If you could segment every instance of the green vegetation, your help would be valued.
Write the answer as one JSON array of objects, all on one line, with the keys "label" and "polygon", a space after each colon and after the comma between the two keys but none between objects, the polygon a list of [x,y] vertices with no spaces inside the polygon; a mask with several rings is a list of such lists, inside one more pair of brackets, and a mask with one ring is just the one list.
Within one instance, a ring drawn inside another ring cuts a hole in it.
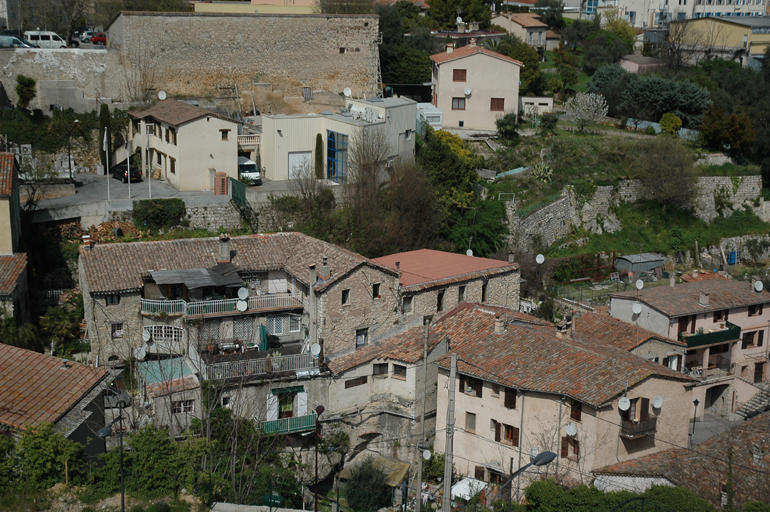
[{"label": "green vegetation", "polygon": [[166,229],[178,226],[181,224],[186,212],[186,207],[184,201],[178,198],[167,198],[165,199],[153,199],[133,202],[133,216],[134,224],[141,229],[149,228],[153,230]]},{"label": "green vegetation", "polygon": [[387,484],[386,477],[382,469],[375,465],[372,457],[368,457],[354,467],[346,484],[345,491],[345,496],[350,507],[356,512],[374,512],[391,504],[390,489]]},{"label": "green vegetation", "polygon": [[15,89],[18,99],[18,105],[20,109],[26,110],[31,102],[36,97],[36,79],[19,74],[16,78],[16,84]]}]

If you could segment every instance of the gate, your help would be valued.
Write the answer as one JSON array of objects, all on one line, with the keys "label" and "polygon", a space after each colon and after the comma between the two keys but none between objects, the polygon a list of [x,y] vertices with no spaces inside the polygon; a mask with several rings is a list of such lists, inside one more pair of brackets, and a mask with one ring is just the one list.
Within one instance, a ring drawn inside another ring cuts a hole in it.
[{"label": "gate", "polygon": [[237,180],[230,178],[230,184],[232,193],[231,198],[239,207],[244,208],[248,208],[249,206],[246,199],[246,190],[247,188],[245,184]]}]

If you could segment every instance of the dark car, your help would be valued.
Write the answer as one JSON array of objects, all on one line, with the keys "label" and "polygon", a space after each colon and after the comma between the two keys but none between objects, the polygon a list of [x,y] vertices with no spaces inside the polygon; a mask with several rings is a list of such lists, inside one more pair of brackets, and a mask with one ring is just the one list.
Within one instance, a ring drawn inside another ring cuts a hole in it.
[{"label": "dark car", "polygon": [[[128,169],[126,165],[119,165],[111,169],[111,174],[114,179],[120,179],[124,183],[128,183]],[[131,167],[131,182],[141,181],[142,176],[141,169],[135,167]]]},{"label": "dark car", "polygon": [[106,44],[106,35],[104,32],[100,32],[91,37],[91,42],[94,44]]}]

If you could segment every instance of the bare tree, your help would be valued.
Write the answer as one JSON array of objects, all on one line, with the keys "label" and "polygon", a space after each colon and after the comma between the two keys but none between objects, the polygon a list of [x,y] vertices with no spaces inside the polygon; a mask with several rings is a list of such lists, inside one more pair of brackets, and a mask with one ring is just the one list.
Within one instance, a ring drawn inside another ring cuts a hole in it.
[{"label": "bare tree", "polygon": [[53,168],[53,162],[39,163],[32,164],[28,159],[21,164],[21,174],[20,172],[21,183],[20,187],[23,202],[22,207],[25,211],[34,211],[38,209],[39,202],[46,197],[51,187],[55,185],[59,176],[57,171]]},{"label": "bare tree", "polygon": [[124,75],[124,79],[121,86],[123,89],[123,95],[126,99],[131,100],[147,101],[152,97],[156,87],[157,71],[159,64],[159,58],[156,51],[150,48],[142,47],[134,51],[121,53],[120,58],[121,67]]},{"label": "bare tree", "polygon": [[569,99],[565,105],[566,115],[573,122],[577,124],[580,132],[590,123],[595,123],[602,119],[608,113],[608,106],[605,99],[601,94],[591,93],[578,93],[577,95]]}]

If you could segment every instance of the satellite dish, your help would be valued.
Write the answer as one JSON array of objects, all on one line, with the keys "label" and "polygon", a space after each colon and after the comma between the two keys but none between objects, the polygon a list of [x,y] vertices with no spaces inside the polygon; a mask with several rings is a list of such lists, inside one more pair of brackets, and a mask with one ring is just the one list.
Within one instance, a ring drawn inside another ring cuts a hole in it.
[{"label": "satellite dish", "polygon": [[431,454],[430,450],[424,450],[422,455],[425,460],[429,460],[431,458]]},{"label": "satellite dish", "polygon": [[534,458],[538,456],[539,454],[539,448],[536,446],[532,446],[529,451],[530,457]]},{"label": "satellite dish", "polygon": [[134,350],[134,355],[137,360],[142,361],[145,359],[146,355],[146,348],[142,346],[143,347],[139,347]]},{"label": "satellite dish", "polygon": [[757,292],[761,292],[763,289],[763,282],[758,280],[754,284],[754,288]]},{"label": "satellite dish", "polygon": [[315,357],[318,357],[321,351],[321,347],[319,343],[314,343],[313,345],[312,343],[310,350],[311,354]]},{"label": "satellite dish", "polygon": [[536,261],[539,265],[540,264],[544,263],[545,259],[545,258],[542,254],[538,254],[536,257]]},{"label": "satellite dish", "polygon": [[621,411],[625,411],[629,410],[631,404],[629,399],[626,397],[622,397],[619,401],[618,406]]},{"label": "satellite dish", "polygon": [[158,97],[161,101],[166,99],[167,95],[165,91],[161,91],[158,93]]},{"label": "satellite dish", "polygon": [[249,295],[248,289],[244,287],[241,287],[238,291],[237,295],[239,299],[243,300],[247,300]]},{"label": "satellite dish", "polygon": [[345,87],[343,91],[345,97],[350,97],[352,94],[352,92],[350,88],[349,87]]},{"label": "satellite dish", "polygon": [[238,300],[236,304],[236,309],[240,312],[245,312],[248,308],[248,303],[244,300]]},{"label": "satellite dish", "polygon": [[568,436],[572,437],[576,436],[577,432],[577,427],[574,423],[570,423],[568,424],[567,424],[565,429]]},{"label": "satellite dish", "polygon": [[458,16],[456,19],[456,23],[462,23],[462,18]]},{"label": "satellite dish", "polygon": [[142,339],[144,342],[148,342],[151,340],[151,336],[150,331],[145,329],[142,333]]},{"label": "satellite dish", "polygon": [[466,87],[464,90],[464,94],[467,96],[469,96],[471,94],[472,90],[470,87]]},{"label": "satellite dish", "polygon": [[473,256],[473,251],[470,249],[469,248],[466,252],[466,255],[469,256]]},{"label": "satellite dish", "polygon": [[633,313],[637,315],[641,313],[642,312],[642,308],[641,304],[637,302],[633,304],[632,309]]},{"label": "satellite dish", "polygon": [[652,403],[654,408],[659,409],[662,407],[663,401],[662,397],[660,395],[656,395],[653,399]]},{"label": "satellite dish", "polygon": [[636,281],[636,285],[635,283],[637,289],[640,290],[644,287],[644,282],[640,279]]}]

